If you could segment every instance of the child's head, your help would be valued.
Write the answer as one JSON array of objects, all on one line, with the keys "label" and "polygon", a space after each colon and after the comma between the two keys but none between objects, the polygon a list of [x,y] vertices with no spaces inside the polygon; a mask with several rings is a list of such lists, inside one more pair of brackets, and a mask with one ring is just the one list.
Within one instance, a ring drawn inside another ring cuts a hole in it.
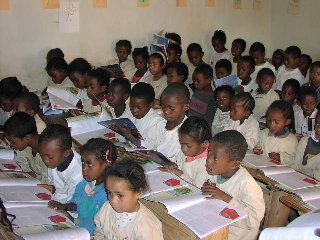
[{"label": "child's head", "polygon": [[215,89],[214,94],[215,99],[217,103],[218,108],[223,112],[227,112],[230,111],[231,105],[231,101],[236,92],[234,90],[231,86],[227,85],[222,85],[224,86],[219,86],[219,87]]},{"label": "child's head", "polygon": [[135,67],[139,70],[143,70],[147,69],[147,64],[149,56],[148,48],[146,47],[142,47],[144,48],[135,48],[132,53],[132,55]]},{"label": "child's head", "polygon": [[300,83],[295,79],[288,79],[283,83],[281,96],[281,100],[285,101],[291,104],[295,104],[294,103],[297,97],[300,87]]},{"label": "child's head", "polygon": [[266,113],[266,122],[269,129],[271,133],[277,136],[283,135],[285,132],[286,128],[290,129],[291,127],[291,123],[293,122],[294,118],[294,113],[293,108],[291,104],[282,100],[275,100],[269,107]]},{"label": "child's head", "polygon": [[230,114],[230,118],[234,121],[240,121],[240,123],[241,123],[251,115],[253,110],[255,106],[255,102],[254,99],[251,94],[247,92],[244,92],[233,96],[231,103]]},{"label": "child's head", "polygon": [[264,63],[265,61],[265,49],[264,45],[260,42],[254,42],[251,46],[249,52],[250,56],[254,59],[256,65],[259,65]]},{"label": "child's head", "polygon": [[223,52],[225,49],[226,39],[226,35],[224,31],[222,30],[216,30],[213,35],[211,41],[213,47],[216,52],[219,53]]},{"label": "child's head", "polygon": [[61,84],[68,74],[68,65],[66,61],[62,58],[58,57],[54,57],[47,63],[46,70],[48,74],[52,79],[53,82],[57,84]]},{"label": "child's head", "polygon": [[202,59],[204,55],[204,53],[201,46],[197,43],[191,43],[187,48],[187,52],[188,58],[191,64],[193,64],[195,67],[200,65],[203,61]]},{"label": "child's head", "polygon": [[53,124],[46,127],[39,137],[38,148],[39,153],[43,161],[48,168],[55,168],[65,161],[72,153],[72,139],[70,131],[67,127],[57,124]]},{"label": "child's head", "polygon": [[302,54],[300,58],[300,61],[298,67],[302,74],[305,76],[307,75],[308,70],[310,67],[312,63],[312,58],[310,56],[306,54]]},{"label": "child's head", "polygon": [[207,88],[211,87],[211,83],[213,79],[213,70],[211,66],[207,64],[203,63],[195,68],[193,75],[193,80],[194,86],[196,89],[197,90],[203,90]]},{"label": "child's head", "polygon": [[206,167],[208,174],[213,175],[222,175],[229,178],[233,175],[240,165],[240,161],[241,162],[245,156],[248,146],[248,145],[243,135],[239,132],[235,130],[228,130],[216,134],[210,143],[209,152],[206,163]]},{"label": "child's head", "polygon": [[314,128],[316,129],[314,129],[315,133],[315,138],[318,140],[320,140],[320,111],[319,111],[316,116],[315,120],[315,124]]},{"label": "child's head", "polygon": [[217,79],[223,78],[228,76],[231,75],[232,69],[232,65],[230,61],[226,59],[222,59],[218,60],[215,66],[215,70]]},{"label": "child's head", "polygon": [[164,55],[159,53],[154,53],[152,54],[151,54],[148,60],[149,70],[150,71],[152,75],[157,75],[162,73],[164,69],[166,64],[166,60]]},{"label": "child's head", "polygon": [[113,143],[107,140],[100,138],[92,138],[85,144],[81,147],[81,151],[82,169],[84,179],[89,182],[96,180],[96,185],[102,183],[105,179],[105,170],[109,167],[116,161],[117,155],[116,148]]},{"label": "child's head", "polygon": [[109,75],[107,73],[104,69],[98,68],[99,69],[92,70],[88,72],[87,77],[87,94],[90,99],[98,98],[104,94],[107,90],[109,85],[110,79]]},{"label": "child's head", "polygon": [[279,49],[278,49],[274,51],[272,57],[272,64],[277,70],[283,63],[284,65],[284,54],[283,50]]},{"label": "child's head", "polygon": [[130,95],[131,89],[131,85],[128,79],[124,78],[116,78],[111,82],[107,91],[107,102],[112,108],[116,108],[122,105],[126,102]]},{"label": "child's head", "polygon": [[3,110],[3,111],[8,112],[12,111],[13,107],[13,102],[14,98],[23,92],[24,88],[19,80],[15,77],[9,77],[2,79],[0,82],[0,105]]},{"label": "child's head", "polygon": [[76,58],[69,64],[68,69],[69,78],[77,88],[82,89],[87,88],[88,83],[87,82],[87,73],[93,69],[93,68],[89,62],[83,58]]},{"label": "child's head", "polygon": [[35,93],[29,92],[19,94],[14,100],[13,103],[13,112],[24,112],[32,116],[36,115],[40,110],[40,102],[39,98]]},{"label": "child's head", "polygon": [[124,62],[126,61],[128,56],[131,54],[132,46],[130,41],[126,40],[119,40],[116,44],[116,53],[120,63]]},{"label": "child's head", "polygon": [[165,119],[169,122],[174,122],[180,119],[183,119],[187,110],[189,109],[190,95],[188,88],[182,83],[172,83],[165,88],[160,98],[162,111]]},{"label": "child's head", "polygon": [[317,105],[318,102],[316,90],[313,88],[309,86],[302,86],[299,91],[297,99],[303,112],[305,116],[310,116],[315,109]]},{"label": "child's head", "polygon": [[6,138],[10,144],[10,146],[19,151],[21,151],[25,149],[25,148],[29,146],[29,143],[33,136],[34,136],[38,135],[37,130],[35,119],[31,116],[24,112],[17,112],[12,115],[5,123],[3,127],[3,129]]},{"label": "child's head", "polygon": [[185,156],[192,157],[196,156],[204,152],[208,148],[210,139],[212,138],[211,129],[207,121],[202,118],[194,116],[191,116],[186,119],[181,126],[179,130],[179,140],[181,145],[181,149]]},{"label": "child's head", "polygon": [[106,177],[105,184],[109,202],[114,211],[121,213],[126,212],[131,213],[139,211],[139,204],[138,199],[142,196],[144,192],[148,187],[146,177],[143,168],[137,163],[132,159],[125,160],[119,161],[110,166],[106,171]]},{"label": "child's head", "polygon": [[231,52],[234,57],[240,57],[245,50],[246,48],[246,41],[240,38],[235,39],[232,43]]},{"label": "child's head", "polygon": [[255,71],[255,63],[254,59],[250,56],[242,56],[238,62],[237,67],[237,75],[241,80],[248,79],[249,79],[251,74]]},{"label": "child's head", "polygon": [[166,47],[167,57],[167,62],[168,64],[176,62],[180,62],[181,61],[182,49],[180,45],[174,44],[169,44],[167,48]]},{"label": "child's head", "polygon": [[57,57],[64,58],[64,54],[62,50],[60,48],[57,48],[49,50],[46,57],[47,61],[47,64],[52,58]]},{"label": "child's head", "polygon": [[132,112],[133,117],[140,119],[144,117],[149,111],[153,104],[155,97],[155,93],[154,89],[150,84],[142,82],[138,82],[132,89],[130,95],[130,103],[129,103],[131,114]]},{"label": "child's head", "polygon": [[313,86],[316,90],[319,86],[320,88],[320,61],[316,61],[312,63],[310,68],[309,79],[311,86]]},{"label": "child's head", "polygon": [[167,33],[166,32],[165,37],[168,38],[170,42],[168,43],[171,44],[176,44],[180,46],[181,46],[181,38],[179,34],[173,32],[171,33]]},{"label": "child's head", "polygon": [[188,68],[184,63],[180,62],[176,62],[172,63],[167,66],[167,82],[168,84],[176,82],[185,82],[188,77],[189,73]]},{"label": "child's head", "polygon": [[285,51],[285,59],[284,63],[287,68],[294,69],[298,67],[300,62],[301,52],[300,48],[296,46],[289,46]]},{"label": "child's head", "polygon": [[275,75],[273,71],[269,68],[263,68],[258,72],[256,81],[258,85],[260,93],[268,93],[271,89],[275,81]]}]

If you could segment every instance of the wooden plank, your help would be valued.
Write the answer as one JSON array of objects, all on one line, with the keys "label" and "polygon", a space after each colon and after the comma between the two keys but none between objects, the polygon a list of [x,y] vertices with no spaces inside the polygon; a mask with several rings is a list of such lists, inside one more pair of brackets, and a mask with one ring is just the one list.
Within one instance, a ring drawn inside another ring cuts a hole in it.
[{"label": "wooden plank", "polygon": [[301,200],[294,195],[292,194],[288,194],[290,195],[283,196],[279,199],[281,203],[282,203],[286,206],[292,209],[294,209],[304,214],[311,211],[311,209]]}]

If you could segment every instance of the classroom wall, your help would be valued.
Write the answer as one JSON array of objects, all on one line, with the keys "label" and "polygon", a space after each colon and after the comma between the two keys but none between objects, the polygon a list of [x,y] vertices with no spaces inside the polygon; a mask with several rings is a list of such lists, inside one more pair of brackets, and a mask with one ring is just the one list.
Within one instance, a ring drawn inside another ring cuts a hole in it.
[{"label": "classroom wall", "polygon": [[[108,9],[92,9],[90,0],[74,0],[80,2],[80,33],[60,33],[58,26],[58,9],[42,9],[41,0],[10,0],[11,10],[7,11],[0,11],[0,78],[11,76],[16,76],[32,90],[44,88],[47,76],[44,70],[45,66],[45,57],[48,50],[59,46],[64,52],[68,62],[77,57],[83,57],[95,65],[102,65],[109,59],[115,57],[114,48],[115,42],[119,39],[130,39],[134,47],[140,47],[149,44],[153,33],[156,33],[162,29],[171,32],[178,32],[182,37],[184,51],[190,42],[197,42],[202,45],[207,58],[211,50],[211,37],[214,30],[224,29],[227,35],[227,46],[229,49],[233,38],[241,37],[247,40],[248,45],[255,41],[262,41],[266,45],[268,56],[272,52],[270,48],[271,24],[271,16],[272,0],[263,0],[260,12],[252,9],[253,0],[244,0],[242,10],[233,9],[233,0],[216,0],[216,6],[212,8],[204,7],[204,0],[187,0],[189,6],[177,8],[175,0],[151,0],[151,6],[147,8],[136,8],[136,0],[108,0]],[[186,61],[185,52],[182,57]]]}]

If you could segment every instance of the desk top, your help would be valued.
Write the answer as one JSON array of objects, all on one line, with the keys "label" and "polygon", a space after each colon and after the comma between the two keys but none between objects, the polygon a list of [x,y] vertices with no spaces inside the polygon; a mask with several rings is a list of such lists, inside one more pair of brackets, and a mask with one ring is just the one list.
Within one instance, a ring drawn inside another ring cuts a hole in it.
[{"label": "desk top", "polygon": [[311,211],[310,207],[306,204],[300,199],[294,195],[292,194],[288,194],[288,195],[280,197],[280,202],[284,204],[286,206],[296,210],[302,213],[306,213]]}]

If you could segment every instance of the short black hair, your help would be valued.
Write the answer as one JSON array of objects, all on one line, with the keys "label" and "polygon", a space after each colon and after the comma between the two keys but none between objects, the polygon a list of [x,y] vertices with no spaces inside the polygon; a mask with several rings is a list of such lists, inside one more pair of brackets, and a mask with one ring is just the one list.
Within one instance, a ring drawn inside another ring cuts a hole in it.
[{"label": "short black hair", "polygon": [[133,52],[132,53],[132,57],[134,58],[138,56],[141,56],[142,57],[147,61],[149,57],[148,47],[144,46],[146,47],[138,48],[134,48]]},{"label": "short black hair", "polygon": [[246,56],[242,56],[239,61],[240,63],[240,61],[247,62],[250,64],[250,68],[253,69],[255,69],[255,63],[254,59],[250,56],[248,55],[244,55]]},{"label": "short black hair", "polygon": [[38,113],[40,110],[40,100],[38,96],[34,93],[30,92],[26,92],[19,94],[16,98],[15,96],[15,100],[19,100],[19,101],[23,102],[24,105],[27,110],[32,110],[36,113]]},{"label": "short black hair", "polygon": [[259,52],[263,54],[265,54],[265,47],[263,43],[259,42],[254,42],[250,47],[249,53],[251,54],[251,53],[255,52]]},{"label": "short black hair", "polygon": [[[117,158],[117,152],[116,148],[114,144],[108,140],[100,138],[91,138],[88,142],[81,147],[80,155],[81,153],[81,155],[85,152],[89,152],[95,154],[97,160],[101,162],[106,162],[107,159],[111,161],[111,164],[115,162]],[[107,150],[108,151],[109,151],[108,155],[106,155]]]},{"label": "short black hair", "polygon": [[155,97],[155,93],[154,88],[149,84],[144,82],[140,82],[136,84],[135,84],[131,91],[130,97],[133,98],[143,99],[149,104],[150,104],[154,101]]},{"label": "short black hair", "polygon": [[296,59],[301,57],[301,51],[299,47],[295,46],[289,46],[285,51],[286,54],[289,55],[293,56]]},{"label": "short black hair", "polygon": [[167,67],[167,69],[171,68],[175,69],[178,75],[183,75],[184,77],[184,81],[187,80],[189,73],[189,71],[187,65],[181,62],[172,62],[174,63],[170,63]]},{"label": "short black hair", "polygon": [[91,77],[96,78],[100,86],[106,86],[108,87],[110,80],[110,78],[106,70],[101,68],[99,68],[89,71],[87,75]]},{"label": "short black hair", "polygon": [[240,45],[242,50],[245,51],[246,47],[246,41],[240,38],[236,38],[238,39],[233,40],[232,44],[236,43]]},{"label": "short black hair", "polygon": [[211,41],[217,40],[221,42],[219,43],[226,44],[226,35],[224,31],[222,30],[216,30],[213,35]]},{"label": "short black hair", "polygon": [[130,54],[132,50],[132,46],[130,41],[128,40],[119,40],[118,42],[117,40],[116,47],[116,48],[121,47],[126,47],[128,51],[129,55]]},{"label": "short black hair", "polygon": [[152,54],[149,56],[149,59],[153,57],[154,58],[155,58],[159,59],[162,66],[165,65],[166,61],[165,56],[157,52]]},{"label": "short black hair", "polygon": [[201,64],[195,68],[194,72],[196,72],[201,74],[207,79],[213,79],[213,68],[208,64],[203,63]]},{"label": "short black hair", "polygon": [[144,170],[136,161],[135,159],[126,159],[119,161],[116,162],[106,169],[106,181],[107,183],[109,177],[115,177],[123,179],[127,181],[129,189],[133,191],[134,192],[139,192],[144,191],[147,189],[148,185]]},{"label": "short black hair", "polygon": [[311,59],[310,55],[306,54],[301,54],[301,58],[304,57],[307,59],[308,63],[308,65],[311,65],[312,63],[312,57]]},{"label": "short black hair", "polygon": [[228,157],[230,162],[231,161],[242,161],[245,156],[246,152],[248,148],[248,145],[245,138],[244,137],[241,133],[235,130],[228,130],[218,133],[213,136],[212,142],[215,142],[220,144],[223,146],[224,152]]},{"label": "short black hair", "polygon": [[76,58],[69,64],[68,69],[68,73],[71,74],[71,73],[78,72],[83,75],[87,73],[91,70],[93,69],[92,65],[86,60],[83,58]]},{"label": "short black hair", "polygon": [[320,61],[316,61],[312,63],[310,67],[310,69],[314,67],[320,67]]},{"label": "short black hair", "polygon": [[34,135],[38,135],[35,119],[31,116],[28,114],[24,112],[16,112],[6,121],[3,127],[3,130],[7,136],[11,136],[20,138],[20,139],[24,138],[27,134]]},{"label": "short black hair", "polygon": [[56,57],[64,58],[64,54],[62,50],[59,48],[55,48],[50,50],[49,50],[47,54],[47,57],[51,55],[55,56]]},{"label": "short black hair", "polygon": [[188,89],[184,83],[171,83],[165,88],[161,95],[161,99],[164,96],[170,96],[178,98],[182,103],[186,104],[190,102],[190,93]]},{"label": "short black hair", "polygon": [[[172,32],[170,33],[166,33],[165,36],[167,38],[172,41],[170,42],[168,43],[170,44],[176,44],[180,46],[181,46],[181,38],[179,34]],[[175,42],[172,42],[173,41]]]},{"label": "short black hair", "polygon": [[299,91],[298,93],[297,100],[301,103],[307,95],[308,96],[314,96],[317,100],[317,95],[316,91],[313,87],[309,86],[302,86]]},{"label": "short black hair", "polygon": [[255,107],[255,103],[254,99],[251,94],[247,92],[242,92],[244,93],[237,94],[233,96],[232,101],[237,101],[241,103],[243,108],[247,111],[251,112],[253,111]]},{"label": "short black hair", "polygon": [[215,69],[222,68],[226,70],[227,72],[231,74],[232,70],[232,65],[230,61],[226,59],[221,59],[217,61],[215,67]]},{"label": "short black hair", "polygon": [[269,106],[267,110],[266,115],[268,115],[269,111],[273,110],[280,111],[283,115],[286,120],[289,119],[291,119],[291,123],[289,127],[289,130],[291,130],[293,121],[294,121],[294,113],[293,108],[291,104],[285,101],[281,100],[276,100]]},{"label": "short black hair", "polygon": [[218,87],[214,90],[214,95],[215,99],[217,98],[217,94],[224,91],[229,93],[231,98],[235,95],[235,91],[231,86],[227,85],[223,85]]},{"label": "short black hair", "polygon": [[275,75],[273,71],[269,68],[263,68],[260,70],[259,71],[257,75],[257,80],[261,80],[262,79],[266,76],[269,76],[275,78]]},{"label": "short black hair", "polygon": [[169,44],[167,48],[167,50],[168,52],[168,49],[172,49],[176,52],[177,56],[181,57],[182,53],[182,49],[180,45],[174,44]]},{"label": "short black hair", "polygon": [[131,89],[131,84],[129,80],[125,78],[116,78],[109,84],[120,86],[121,88],[124,92],[125,93],[130,95]]},{"label": "short black hair", "polygon": [[294,90],[297,95],[298,93],[300,88],[300,84],[298,80],[294,79],[290,79],[286,80],[283,84],[282,88],[283,90],[284,86],[291,86]]},{"label": "short black hair", "polygon": [[198,143],[202,143],[207,140],[209,141],[212,137],[211,128],[206,120],[200,117],[194,116],[189,116],[183,123],[179,129],[179,134],[183,134],[187,135],[191,137]]},{"label": "short black hair", "polygon": [[202,53],[203,51],[201,45],[197,43],[192,43],[188,45],[187,49],[187,53],[194,51],[198,51],[196,52]]},{"label": "short black hair", "polygon": [[24,90],[28,90],[24,88],[19,80],[15,77],[9,77],[2,79],[0,82],[0,97],[6,98],[12,100],[18,95],[22,93]]},{"label": "short black hair", "polygon": [[72,139],[71,134],[69,128],[66,127],[58,124],[53,124],[47,126],[40,135],[39,138],[39,143],[42,142],[47,142],[55,140],[58,140],[59,142],[59,148],[63,151],[65,151],[71,149],[72,145]]},{"label": "short black hair", "polygon": [[64,70],[67,74],[68,70],[68,65],[66,61],[62,58],[59,57],[55,57],[53,58],[47,63],[46,68],[45,68],[47,72],[51,71],[52,70]]}]

